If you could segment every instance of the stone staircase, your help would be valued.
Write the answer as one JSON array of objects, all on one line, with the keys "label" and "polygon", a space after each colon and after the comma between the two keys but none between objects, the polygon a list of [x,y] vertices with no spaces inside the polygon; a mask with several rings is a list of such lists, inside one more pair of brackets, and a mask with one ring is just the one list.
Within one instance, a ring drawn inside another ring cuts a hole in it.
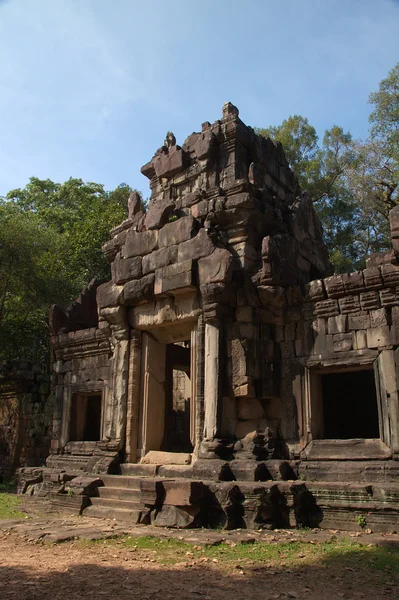
[{"label": "stone staircase", "polygon": [[[285,476],[291,471],[268,464],[268,471],[277,475],[265,481],[223,479],[225,472],[221,467],[222,461],[214,461],[213,470],[200,478],[188,465],[122,464],[120,475],[100,475],[103,485],[96,488],[96,493],[88,499],[92,503],[83,510],[84,515],[115,520],[119,524],[132,526],[138,523],[172,527],[224,527],[228,529],[241,528],[278,528],[303,526],[359,530],[359,523],[365,523],[374,531],[388,531],[399,530],[399,483],[378,481],[382,473],[371,471],[377,481],[360,482],[331,480],[323,471],[319,479],[295,479]],[[348,471],[353,475],[352,466]]]},{"label": "stone staircase", "polygon": [[90,497],[91,503],[84,511],[84,515],[94,517],[113,519],[122,524],[129,525],[134,525],[141,521],[144,513],[146,509],[142,502],[141,495],[140,484],[143,478],[156,481],[153,476],[156,474],[156,465],[129,464],[123,464],[121,467],[122,474],[114,475],[100,475],[104,485],[97,488],[98,496]]}]

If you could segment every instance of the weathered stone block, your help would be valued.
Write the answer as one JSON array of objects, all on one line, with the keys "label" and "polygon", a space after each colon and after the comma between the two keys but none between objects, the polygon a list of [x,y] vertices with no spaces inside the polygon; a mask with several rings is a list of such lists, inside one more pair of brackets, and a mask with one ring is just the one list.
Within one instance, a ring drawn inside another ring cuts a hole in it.
[{"label": "weathered stone block", "polygon": [[363,272],[365,287],[370,290],[380,288],[382,284],[381,272],[379,267],[370,267],[372,268],[367,268],[363,270]]},{"label": "weathered stone block", "polygon": [[169,200],[159,200],[154,202],[150,206],[145,218],[144,224],[147,230],[152,230],[161,229],[167,222],[170,216],[173,212],[175,208],[175,204]]},{"label": "weathered stone block", "polygon": [[122,284],[132,279],[136,279],[141,277],[142,271],[142,260],[139,256],[127,258],[122,258],[119,252],[111,266],[112,275],[113,279],[116,284]]},{"label": "weathered stone block", "polygon": [[315,313],[317,317],[328,317],[335,316],[339,314],[338,301],[335,299],[326,300],[320,301],[315,303]]},{"label": "weathered stone block", "polygon": [[367,348],[367,331],[365,330],[358,330],[354,332],[353,331],[354,336],[353,345],[353,349],[356,350],[361,350]]},{"label": "weathered stone block", "polygon": [[167,248],[162,248],[151,253],[143,257],[143,262],[142,266],[144,275],[169,265],[176,261],[178,246],[171,246]]},{"label": "weathered stone block", "polygon": [[360,301],[361,309],[365,311],[373,309],[376,309],[380,307],[380,300],[378,292],[374,291],[366,292],[360,294]]},{"label": "weathered stone block", "polygon": [[123,286],[117,286],[111,281],[98,286],[96,293],[97,303],[99,309],[110,306],[115,306],[123,302],[123,293],[124,289]]},{"label": "weathered stone block", "polygon": [[126,258],[134,256],[143,256],[151,252],[157,248],[158,242],[158,231],[151,231],[137,232],[133,230],[129,230],[127,234],[125,243],[122,249],[122,257]]},{"label": "weathered stone block", "polygon": [[346,293],[345,290],[342,275],[334,275],[324,279],[324,284],[327,294],[328,298],[338,298],[342,296]]},{"label": "weathered stone block", "polygon": [[325,289],[323,284],[323,280],[319,279],[320,280],[315,280],[310,282],[305,285],[305,301],[317,301],[322,300],[326,298],[326,294]]},{"label": "weathered stone block", "polygon": [[390,345],[391,342],[390,339],[389,327],[388,326],[384,327],[379,327],[367,330],[367,348],[376,348]]},{"label": "weathered stone block", "polygon": [[360,301],[359,296],[356,295],[352,296],[348,296],[338,299],[340,311],[343,314],[347,314],[355,312],[359,312],[361,308],[360,305]]},{"label": "weathered stone block", "polygon": [[389,325],[388,324],[388,317],[386,308],[381,308],[379,309],[370,311],[371,328],[381,327]]},{"label": "weathered stone block", "polygon": [[266,429],[267,425],[267,419],[260,419],[258,420],[250,420],[238,421],[236,429],[235,434],[238,439],[242,439],[249,435],[253,434],[257,432],[262,432]]},{"label": "weathered stone block", "polygon": [[327,355],[332,353],[334,349],[333,346],[333,335],[321,335],[317,334],[314,341],[313,354],[322,355]]},{"label": "weathered stone block", "polygon": [[207,257],[201,258],[198,262],[199,284],[204,285],[210,283],[230,283],[233,271],[233,258],[231,254],[227,249],[217,248]]},{"label": "weathered stone block", "polygon": [[284,306],[286,303],[285,289],[280,286],[258,286],[258,294],[262,305],[267,306],[271,305],[274,306]]},{"label": "weathered stone block", "polygon": [[394,288],[385,288],[387,289],[383,289],[379,292],[381,304],[383,307],[387,307],[394,306],[399,304],[399,302],[397,298],[397,295]]},{"label": "weathered stone block", "polygon": [[199,219],[206,216],[208,212],[208,201],[204,199],[199,202],[191,207],[191,213],[192,215],[195,219]]},{"label": "weathered stone block", "polygon": [[351,333],[346,334],[337,334],[333,336],[333,348],[334,352],[341,351],[348,351],[352,350],[353,344],[353,337]]},{"label": "weathered stone block", "polygon": [[181,262],[159,269],[155,273],[155,284],[154,291],[156,295],[171,291],[177,292],[178,291],[182,292],[190,289],[194,289],[193,272],[193,263],[190,259],[186,261]]},{"label": "weathered stone block", "polygon": [[348,273],[342,274],[342,279],[344,287],[346,293],[354,293],[362,291],[364,288],[364,280],[362,271],[356,271],[358,272]]},{"label": "weathered stone block", "polygon": [[399,266],[391,264],[382,264],[381,267],[381,272],[383,281],[385,285],[399,285]]},{"label": "weathered stone block", "polygon": [[157,156],[155,158],[153,162],[155,170],[157,177],[162,178],[168,179],[172,177],[183,169],[183,163],[184,157],[183,152],[180,147],[175,145],[170,147],[167,152],[163,152]]},{"label": "weathered stone block", "polygon": [[336,315],[338,316],[328,318],[328,333],[333,334],[346,333],[348,326],[348,315]]},{"label": "weathered stone block", "polygon": [[215,247],[204,228],[202,228],[195,237],[180,244],[178,250],[178,262],[183,262],[189,260],[195,260],[210,255],[214,251]]},{"label": "weathered stone block", "polygon": [[145,300],[150,300],[153,298],[154,290],[154,284],[155,278],[154,274],[149,274],[137,280],[133,280],[126,283],[123,289],[124,293],[125,304],[137,304]]},{"label": "weathered stone block", "polygon": [[350,331],[355,330],[366,329],[370,328],[370,317],[368,313],[361,314],[354,314],[356,315],[350,314],[348,317],[348,327]]},{"label": "weathered stone block", "polygon": [[254,420],[261,419],[265,417],[264,409],[260,401],[256,398],[242,398],[238,400],[238,419],[243,420]]},{"label": "weathered stone block", "polygon": [[166,223],[159,232],[159,236],[158,240],[159,248],[180,244],[182,242],[191,239],[195,233],[196,223],[192,216],[186,216],[170,223]]}]

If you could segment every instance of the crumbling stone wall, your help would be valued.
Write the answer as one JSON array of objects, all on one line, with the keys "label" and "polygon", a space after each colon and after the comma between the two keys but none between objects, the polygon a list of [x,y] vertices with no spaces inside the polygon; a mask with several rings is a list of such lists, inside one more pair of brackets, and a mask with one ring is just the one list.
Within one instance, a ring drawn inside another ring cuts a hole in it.
[{"label": "crumbling stone wall", "polygon": [[0,479],[7,479],[13,476],[17,467],[43,465],[49,453],[51,434],[51,425],[53,409],[52,399],[50,395],[50,376],[41,372],[40,368],[28,363],[10,363],[1,365],[0,376]]}]

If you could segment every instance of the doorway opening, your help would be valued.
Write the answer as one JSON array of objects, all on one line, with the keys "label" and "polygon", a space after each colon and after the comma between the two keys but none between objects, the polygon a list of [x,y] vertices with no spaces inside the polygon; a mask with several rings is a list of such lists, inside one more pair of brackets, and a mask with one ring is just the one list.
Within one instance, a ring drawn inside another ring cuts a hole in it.
[{"label": "doorway opening", "polygon": [[346,439],[359,438],[374,439],[380,437],[376,387],[373,370],[360,370],[321,374],[321,388],[323,424],[323,439]]},{"label": "doorway opening", "polygon": [[193,446],[190,437],[190,428],[191,418],[190,414],[191,406],[191,342],[189,340],[182,342],[166,344],[165,379],[165,428],[162,449],[167,452],[192,452]]},{"label": "doorway opening", "polygon": [[101,413],[102,395],[98,393],[84,394],[76,393],[72,395],[70,430],[70,441],[100,441],[101,437]]}]

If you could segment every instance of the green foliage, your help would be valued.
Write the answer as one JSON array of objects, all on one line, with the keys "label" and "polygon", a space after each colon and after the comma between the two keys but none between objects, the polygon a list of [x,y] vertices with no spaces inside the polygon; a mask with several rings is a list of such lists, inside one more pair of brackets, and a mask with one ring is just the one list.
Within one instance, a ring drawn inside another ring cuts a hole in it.
[{"label": "green foliage", "polygon": [[360,528],[362,529],[366,529],[367,525],[367,520],[365,515],[361,514],[357,515],[356,514],[355,521]]},{"label": "green foliage", "polygon": [[23,501],[23,498],[9,493],[0,493],[0,519],[12,519],[25,518],[28,516],[19,509]]},{"label": "green foliage", "polygon": [[0,200],[0,360],[20,359],[34,361],[46,366],[48,359],[48,341],[49,337],[48,316],[50,305],[54,303],[64,307],[74,300],[91,278],[109,278],[109,267],[101,253],[101,246],[109,237],[109,230],[126,218],[128,197],[132,189],[124,183],[111,192],[106,191],[102,185],[84,182],[80,179],[69,179],[64,185],[32,177],[25,188],[10,191],[5,199]]}]

